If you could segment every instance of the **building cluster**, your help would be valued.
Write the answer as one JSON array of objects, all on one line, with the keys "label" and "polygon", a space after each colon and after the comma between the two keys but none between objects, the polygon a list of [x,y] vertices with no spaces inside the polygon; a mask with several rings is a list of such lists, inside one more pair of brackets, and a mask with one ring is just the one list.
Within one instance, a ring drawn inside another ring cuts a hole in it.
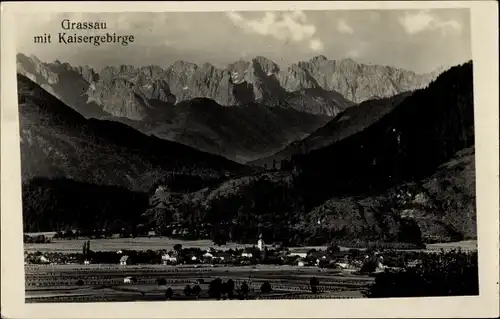
[{"label": "building cluster", "polygon": [[291,250],[285,248],[267,247],[261,237],[255,246],[238,249],[217,249],[212,247],[205,250],[197,248],[184,248],[180,245],[175,245],[172,250],[146,251],[132,251],[120,250],[113,252],[93,252],[84,256],[80,254],[46,253],[25,253],[25,262],[29,264],[116,264],[123,267],[130,265],[150,264],[175,265],[209,265],[246,266],[262,264],[275,265],[285,265],[301,267],[315,267],[335,269],[341,269],[345,271],[359,271],[368,260],[375,262],[375,269],[369,272],[384,270],[383,258],[378,253],[367,255],[359,250],[340,251],[340,249],[333,249],[319,250],[311,249],[307,251]]}]

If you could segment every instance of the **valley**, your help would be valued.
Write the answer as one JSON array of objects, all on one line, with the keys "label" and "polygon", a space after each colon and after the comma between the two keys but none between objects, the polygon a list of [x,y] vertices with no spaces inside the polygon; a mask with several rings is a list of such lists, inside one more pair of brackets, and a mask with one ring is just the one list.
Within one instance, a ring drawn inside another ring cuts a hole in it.
[{"label": "valley", "polygon": [[[90,81],[110,81],[118,85],[136,85],[131,82],[118,83],[117,74],[136,74],[138,84],[155,78],[149,101],[156,101],[156,127],[132,118],[120,122],[109,116],[100,119],[86,118],[62,102],[26,77],[18,74],[23,181],[25,230],[30,231],[50,231],[69,227],[117,230],[138,225],[156,230],[166,236],[196,239],[223,237],[225,241],[251,242],[260,234],[275,242],[285,242],[289,245],[323,245],[333,240],[350,245],[357,242],[399,242],[415,244],[475,239],[474,165],[471,62],[447,70],[426,88],[389,97],[370,100],[349,107],[335,116],[309,114],[290,108],[257,104],[242,106],[222,106],[206,97],[183,101],[169,107],[169,93],[159,76],[164,72],[157,68],[139,71],[133,67],[107,68],[97,75],[89,69],[78,71]],[[208,140],[217,141],[215,147],[233,154],[234,161],[213,153],[214,148],[206,147]],[[278,144],[284,145],[287,140],[296,140],[269,157]],[[264,156],[248,165],[240,164],[259,153]],[[257,58],[259,65],[273,68],[269,61]],[[426,150],[435,148],[436,152],[422,156]],[[432,104],[438,91],[439,105]],[[80,199],[80,193],[95,195]],[[177,136],[172,143],[165,135]],[[143,128],[137,130],[133,127],[140,122]]]},{"label": "valley", "polygon": [[[424,88],[419,80],[408,90],[377,91],[376,97],[368,99],[364,92],[346,99],[326,80],[316,83],[314,67],[304,63],[289,69],[308,81],[296,83],[283,76],[274,64],[262,57],[232,65],[231,82],[242,91],[221,101],[220,88],[210,87],[226,74],[211,67],[179,63],[164,71],[160,68],[108,67],[98,73],[89,68],[76,68],[66,64],[45,64],[31,57],[32,66],[21,56],[20,63],[28,64],[18,76],[18,88],[22,173],[24,241],[26,282],[26,302],[74,302],[245,299],[306,299],[410,296],[423,293],[431,287],[406,288],[406,281],[446,270],[449,265],[459,265],[471,277],[477,267],[474,128],[472,86],[472,62],[449,68]],[[462,287],[454,287],[458,293],[473,294],[478,288],[473,280]],[[75,87],[60,86],[61,75],[79,79]],[[199,91],[180,93],[175,85],[198,85]],[[172,82],[179,70],[189,70],[186,77]],[[246,72],[262,78],[238,77],[239,72]],[[344,71],[351,62],[343,61],[338,67]],[[311,64],[331,63],[318,57]],[[395,279],[399,288],[387,289]],[[445,285],[431,289],[452,291]],[[75,88],[87,92],[78,96]]]}]

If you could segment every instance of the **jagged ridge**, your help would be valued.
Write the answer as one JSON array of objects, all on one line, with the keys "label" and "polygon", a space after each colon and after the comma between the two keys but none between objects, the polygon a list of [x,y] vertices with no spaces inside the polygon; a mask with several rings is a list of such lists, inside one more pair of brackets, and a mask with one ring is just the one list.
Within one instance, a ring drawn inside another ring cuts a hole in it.
[{"label": "jagged ridge", "polygon": [[[72,68],[75,72],[79,72],[87,85],[86,95],[89,103],[97,103],[106,113],[135,120],[145,120],[151,105],[143,100],[157,99],[171,104],[199,97],[209,98],[224,106],[241,105],[256,102],[272,106],[288,107],[315,114],[335,115],[352,105],[374,97],[385,97],[406,91],[420,88],[428,84],[437,74],[419,75],[409,71],[383,66],[359,64],[349,59],[339,61],[329,60],[322,56],[296,63],[285,69],[281,69],[276,63],[264,57],[259,56],[249,61],[238,61],[221,70],[208,63],[199,66],[193,63],[177,61],[164,70],[157,66],[147,66],[138,68],[128,65],[122,65],[118,67],[106,67],[99,72],[95,72],[88,67]],[[19,71],[28,75],[23,64],[29,62],[35,65],[37,70],[51,69],[53,64],[40,62],[37,58],[30,59],[19,53],[18,58]],[[57,81],[57,76],[42,71],[41,78],[52,77],[51,82]]]}]

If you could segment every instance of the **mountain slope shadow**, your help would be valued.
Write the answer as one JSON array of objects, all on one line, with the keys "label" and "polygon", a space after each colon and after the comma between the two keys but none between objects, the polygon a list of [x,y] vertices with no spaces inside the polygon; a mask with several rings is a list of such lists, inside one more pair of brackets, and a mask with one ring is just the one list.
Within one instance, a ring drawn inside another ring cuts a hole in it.
[{"label": "mountain slope shadow", "polygon": [[323,126],[313,132],[303,139],[292,142],[280,151],[270,156],[253,161],[251,164],[262,166],[263,164],[268,166],[274,161],[290,160],[293,155],[300,154],[304,154],[320,148],[326,147],[365,129],[379,120],[384,116],[392,111],[396,106],[414,92],[405,92],[389,98],[381,98],[369,100],[348,108],[339,114]]},{"label": "mountain slope shadow", "polygon": [[[348,193],[352,194],[386,189],[398,183],[414,179],[420,179],[433,173],[443,163],[458,151],[474,145],[474,123],[472,61],[460,66],[454,67],[442,74],[426,88],[415,91],[412,96],[408,97],[391,112],[370,127],[330,146],[292,157],[292,162],[300,172],[300,178],[309,195],[310,202],[321,202],[333,194]],[[330,187],[323,187],[327,182]]]},{"label": "mountain slope shadow", "polygon": [[169,174],[177,174],[189,176],[197,176],[201,179],[213,180],[236,174],[251,172],[250,168],[218,156],[202,152],[181,144],[145,135],[128,126],[117,122],[86,119],[24,76],[18,74],[18,91],[22,170],[22,180],[28,180],[34,177],[62,177],[93,184],[122,186],[134,190],[147,191],[153,185],[156,179]]}]

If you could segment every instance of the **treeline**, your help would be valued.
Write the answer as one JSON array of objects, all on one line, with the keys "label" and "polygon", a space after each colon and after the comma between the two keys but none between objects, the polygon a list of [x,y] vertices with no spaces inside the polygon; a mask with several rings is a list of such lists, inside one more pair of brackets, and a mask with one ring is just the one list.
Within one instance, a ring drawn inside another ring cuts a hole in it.
[{"label": "treeline", "polygon": [[148,194],[130,191],[122,187],[112,186],[94,185],[61,178],[57,179],[35,178],[22,184],[23,212],[23,223],[25,232],[50,231],[76,228],[92,230],[105,228],[114,231],[120,231],[124,227],[140,224],[140,217],[148,203]]},{"label": "treeline", "polygon": [[458,296],[475,295],[479,295],[479,278],[477,252],[466,253],[458,251],[452,251],[448,252],[442,252],[438,255],[432,254],[422,254],[419,259],[420,263],[412,267],[407,267],[402,270],[396,271],[387,271],[377,275],[374,283],[365,294],[371,298],[408,297]]},{"label": "treeline", "polygon": [[415,223],[391,213],[390,207],[374,211],[369,221],[364,220],[362,228],[352,227],[350,217],[360,213],[358,206],[343,205],[340,209],[331,210],[331,214],[339,216],[335,223],[318,224],[316,215],[305,210],[303,198],[304,194],[295,187],[294,175],[289,173],[275,172],[229,181],[217,188],[204,193],[188,194],[180,194],[166,191],[155,193],[150,199],[150,208],[144,213],[150,227],[159,229],[162,235],[177,238],[190,239],[211,238],[215,244],[224,244],[228,242],[255,243],[260,234],[267,243],[280,243],[286,246],[317,245],[329,244],[332,240],[345,242],[347,246],[358,243],[358,247],[366,247],[368,242],[383,247],[391,248],[399,242],[398,248],[416,249],[421,247],[422,239],[418,227]]}]

